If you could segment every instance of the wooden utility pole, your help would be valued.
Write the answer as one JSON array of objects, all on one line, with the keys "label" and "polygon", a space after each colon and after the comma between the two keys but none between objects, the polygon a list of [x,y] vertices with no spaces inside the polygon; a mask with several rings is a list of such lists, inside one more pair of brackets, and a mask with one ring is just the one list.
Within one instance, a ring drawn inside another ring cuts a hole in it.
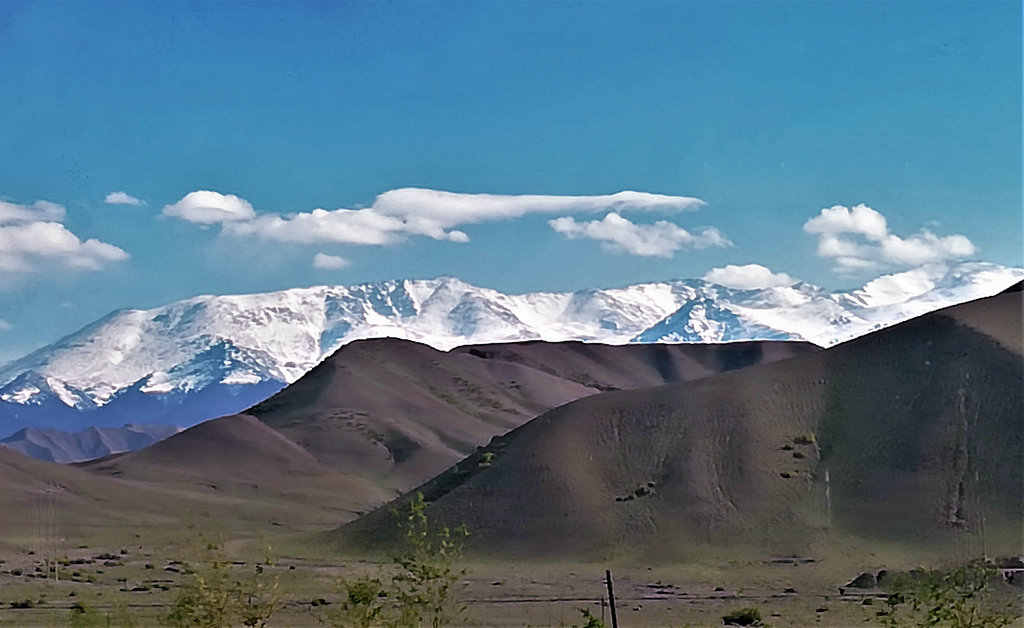
[{"label": "wooden utility pole", "polygon": [[607,584],[609,603],[611,616],[612,628],[618,628],[614,594],[611,574],[610,570],[606,570],[606,586]]}]

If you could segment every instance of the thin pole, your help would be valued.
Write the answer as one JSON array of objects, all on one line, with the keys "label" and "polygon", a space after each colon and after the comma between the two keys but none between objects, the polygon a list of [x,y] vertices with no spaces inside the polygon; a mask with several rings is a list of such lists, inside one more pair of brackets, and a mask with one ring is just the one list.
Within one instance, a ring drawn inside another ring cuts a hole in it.
[{"label": "thin pole", "polygon": [[825,487],[826,513],[827,527],[830,531],[832,520],[832,506],[830,482],[830,472],[826,468],[824,477]]},{"label": "thin pole", "polygon": [[611,574],[610,570],[606,570],[606,580],[612,624],[612,628],[618,628],[614,594]]}]

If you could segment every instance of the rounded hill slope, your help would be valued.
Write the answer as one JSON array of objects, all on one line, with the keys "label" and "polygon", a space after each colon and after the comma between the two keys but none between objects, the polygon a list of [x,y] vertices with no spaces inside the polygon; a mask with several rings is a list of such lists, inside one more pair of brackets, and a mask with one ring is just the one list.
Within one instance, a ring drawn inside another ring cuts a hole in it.
[{"label": "rounded hill slope", "polygon": [[[1024,479],[1024,409],[1021,352],[1003,334],[1021,317],[1020,293],[1002,295],[936,312],[818,353],[680,384],[596,395],[556,409],[507,434],[420,487],[437,522],[468,525],[473,552],[541,559],[549,556],[599,557],[626,553],[666,560],[678,559],[712,546],[759,557],[807,554],[837,540],[859,552],[883,546],[927,548],[928,552],[1010,552],[1019,550]],[[335,531],[334,540],[351,548],[377,548],[395,541],[389,508],[381,508]]]}]

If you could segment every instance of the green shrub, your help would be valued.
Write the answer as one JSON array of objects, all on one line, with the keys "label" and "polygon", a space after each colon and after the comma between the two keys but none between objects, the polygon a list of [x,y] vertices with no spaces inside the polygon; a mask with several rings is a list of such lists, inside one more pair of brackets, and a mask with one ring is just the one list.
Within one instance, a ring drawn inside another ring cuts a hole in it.
[{"label": "green shrub", "polygon": [[343,626],[355,628],[370,628],[376,626],[387,626],[396,625],[392,618],[385,614],[388,609],[385,605],[387,593],[381,579],[364,575],[352,580],[342,579],[338,586],[342,591],[342,598],[326,614],[322,621],[333,626]]},{"label": "green shrub", "polygon": [[998,628],[1010,625],[1019,615],[1012,600],[1005,604],[998,603],[989,586],[998,575],[996,568],[982,559],[977,559],[963,566],[948,570],[916,570],[909,572],[889,574],[885,607],[875,613],[874,620],[892,628],[903,626],[965,628]]},{"label": "green shrub", "polygon": [[431,531],[426,511],[428,506],[421,493],[417,493],[403,511],[393,511],[405,539],[406,550],[393,558],[394,569],[389,576],[375,577],[364,575],[352,580],[343,579],[338,583],[342,598],[321,619],[330,625],[363,628],[378,626],[388,627],[429,625],[433,628],[449,625],[464,609],[453,602],[451,589],[467,572],[456,568],[456,563],[461,559],[464,539],[469,534],[464,525],[454,528],[444,527]]},{"label": "green shrub", "polygon": [[793,440],[794,444],[799,445],[810,445],[816,443],[816,438],[814,434],[809,432],[796,436]]},{"label": "green shrub", "polygon": [[579,611],[583,617],[585,623],[577,628],[607,628],[607,625],[603,621],[592,614],[589,609],[584,608],[580,608]]},{"label": "green shrub", "polygon": [[[199,561],[193,564],[184,564],[185,572],[192,580],[181,588],[171,611],[164,619],[169,625],[177,627],[210,628],[239,625],[262,628],[279,607],[278,579],[267,581],[263,564],[257,564],[251,572],[237,574],[226,558],[222,541],[205,542]],[[265,564],[271,564],[268,557]]]},{"label": "green shrub", "polygon": [[760,611],[754,607],[747,607],[732,611],[722,616],[722,620],[724,625],[745,626],[762,626],[763,624]]}]

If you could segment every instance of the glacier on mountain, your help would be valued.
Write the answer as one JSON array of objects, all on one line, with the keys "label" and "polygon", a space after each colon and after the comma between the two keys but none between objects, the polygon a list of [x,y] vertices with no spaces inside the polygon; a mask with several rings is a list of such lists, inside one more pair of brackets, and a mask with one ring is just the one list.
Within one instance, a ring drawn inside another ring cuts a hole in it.
[{"label": "glacier on mountain", "polygon": [[576,340],[617,344],[632,342],[721,342],[762,339],[806,340],[825,347],[942,307],[994,294],[1024,277],[1024,270],[975,261],[951,266],[934,265],[878,278],[851,292],[829,292],[807,283],[744,291],[693,279],[563,293],[506,294],[451,278],[376,282],[351,286],[320,286],[249,295],[197,296],[150,310],[118,310],[72,334],[0,368],[0,437],[26,427],[80,428],[93,425],[119,426],[128,423],[191,425],[214,416],[240,411],[294,381],[344,344],[362,338],[395,337],[417,341],[445,351],[458,345],[535,340],[555,341]]}]

